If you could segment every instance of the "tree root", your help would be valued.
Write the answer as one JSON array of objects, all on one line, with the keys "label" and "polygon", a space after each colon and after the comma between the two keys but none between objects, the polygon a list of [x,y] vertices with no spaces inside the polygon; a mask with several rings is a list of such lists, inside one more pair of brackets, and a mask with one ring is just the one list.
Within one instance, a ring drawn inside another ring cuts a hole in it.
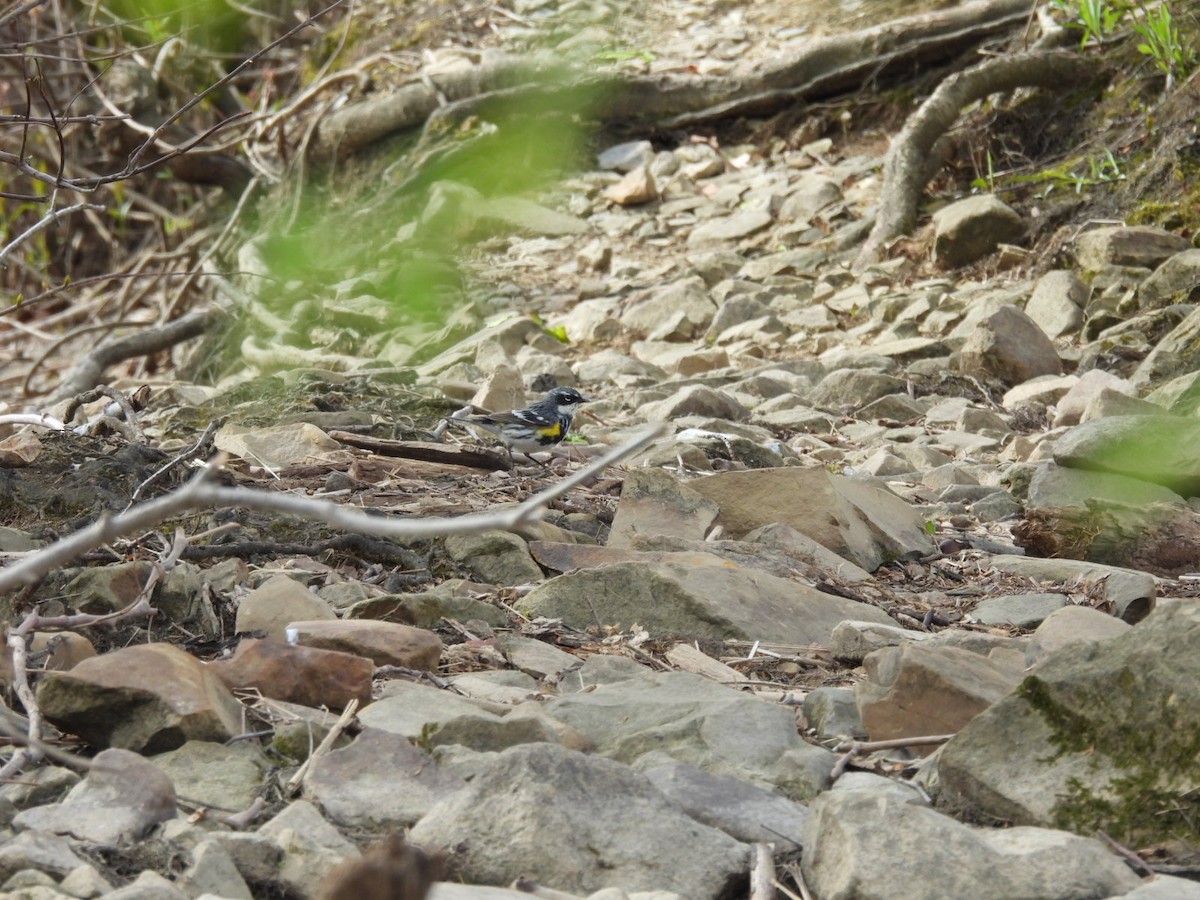
[{"label": "tree root", "polygon": [[526,57],[484,54],[476,64],[465,63],[443,72],[431,72],[393,93],[351,104],[328,115],[320,124],[310,150],[312,158],[325,161],[345,157],[374,142],[423,125],[436,111],[499,91],[532,84],[551,92],[561,92],[565,84],[595,92],[597,103],[591,115],[606,124],[619,124],[631,130],[687,127],[732,116],[771,114],[795,102],[825,99],[890,75],[954,59],[984,41],[1028,22],[1029,0],[983,0],[935,13],[907,17],[853,33],[813,40],[797,57],[763,62],[728,76],[595,74],[565,68],[562,62],[546,56]]},{"label": "tree root", "polygon": [[928,163],[936,143],[954,123],[963,107],[992,94],[1011,91],[1021,87],[1059,87],[1076,84],[1089,73],[1096,74],[1096,61],[1071,52],[1049,51],[1027,53],[994,58],[947,78],[909,119],[901,132],[894,140],[884,163],[882,197],[874,226],[854,264],[856,272],[881,260],[888,242],[908,232],[915,225],[921,193],[930,176]]}]

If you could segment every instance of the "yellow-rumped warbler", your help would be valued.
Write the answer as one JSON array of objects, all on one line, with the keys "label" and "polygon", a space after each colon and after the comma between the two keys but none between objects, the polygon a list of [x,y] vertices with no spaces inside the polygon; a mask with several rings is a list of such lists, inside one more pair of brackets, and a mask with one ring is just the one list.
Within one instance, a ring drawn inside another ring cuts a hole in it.
[{"label": "yellow-rumped warbler", "polygon": [[446,422],[477,426],[494,434],[507,447],[510,459],[514,450],[526,455],[555,446],[567,437],[579,406],[590,401],[572,387],[555,387],[543,399],[525,408],[504,412],[472,416],[448,417]]}]

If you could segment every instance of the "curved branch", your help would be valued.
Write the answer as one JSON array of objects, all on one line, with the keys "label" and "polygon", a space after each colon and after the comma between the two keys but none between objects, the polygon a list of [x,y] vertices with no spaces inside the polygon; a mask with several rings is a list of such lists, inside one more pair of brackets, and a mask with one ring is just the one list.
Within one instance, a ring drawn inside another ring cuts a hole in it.
[{"label": "curved branch", "polygon": [[1054,51],[1026,53],[994,58],[947,78],[908,120],[900,134],[895,138],[884,163],[882,195],[874,226],[854,265],[856,271],[881,260],[885,243],[908,232],[916,222],[919,201],[929,175],[928,161],[935,144],[954,123],[963,107],[992,94],[1011,91],[1021,87],[1057,87],[1078,84],[1081,77],[1096,72],[1096,61],[1071,52]]}]

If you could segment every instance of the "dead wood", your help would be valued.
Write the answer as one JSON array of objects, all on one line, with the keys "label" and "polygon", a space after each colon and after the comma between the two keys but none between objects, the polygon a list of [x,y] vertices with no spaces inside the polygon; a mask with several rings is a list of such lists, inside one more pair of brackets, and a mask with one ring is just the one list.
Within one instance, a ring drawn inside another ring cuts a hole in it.
[{"label": "dead wood", "polygon": [[329,436],[341,443],[383,456],[488,470],[508,470],[513,467],[505,454],[432,442],[387,440],[340,431],[332,431]]},{"label": "dead wood", "polygon": [[1013,528],[1014,539],[1032,556],[1077,559],[1135,569],[1163,576],[1171,577],[1200,571],[1200,513],[1184,505],[1154,504],[1138,507],[1092,500],[1087,508],[1035,509]]},{"label": "dead wood", "polygon": [[987,39],[1024,25],[1029,16],[1029,0],[983,0],[934,13],[906,17],[856,32],[813,40],[795,57],[762,62],[728,76],[707,77],[674,73],[644,76],[623,73],[595,74],[565,70],[562,63],[547,57],[483,56],[476,65],[464,65],[442,72],[432,72],[392,93],[351,104],[328,115],[320,124],[311,147],[312,157],[323,160],[345,157],[374,142],[424,124],[438,109],[522,86],[539,85],[550,95],[566,96],[582,88],[594,91],[600,105],[593,115],[606,124],[619,124],[630,129],[677,128],[737,115],[773,113],[795,102],[826,99],[888,76],[955,59]]},{"label": "dead wood", "polygon": [[855,263],[855,269],[859,270],[881,260],[887,242],[910,231],[916,221],[921,192],[931,176],[929,161],[934,158],[934,145],[949,129],[965,106],[993,94],[1011,91],[1024,87],[1060,88],[1077,84],[1089,74],[1096,75],[1097,63],[1067,50],[1027,53],[994,58],[947,78],[910,118],[893,143],[884,163],[884,186],[875,224]]}]

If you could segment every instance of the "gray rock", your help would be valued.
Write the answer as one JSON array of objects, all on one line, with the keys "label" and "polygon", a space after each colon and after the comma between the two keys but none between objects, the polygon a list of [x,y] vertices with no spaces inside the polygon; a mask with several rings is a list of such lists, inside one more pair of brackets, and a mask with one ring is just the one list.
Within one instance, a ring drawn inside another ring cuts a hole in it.
[{"label": "gray rock", "polygon": [[1200,286],[1200,249],[1186,249],[1170,257],[1141,284],[1138,291],[1139,304],[1142,309],[1160,307],[1175,303],[1194,303],[1196,298],[1196,288]]},{"label": "gray rock", "polygon": [[448,556],[475,578],[484,582],[510,586],[542,581],[544,574],[530,555],[526,542],[518,536],[507,531],[496,530],[470,535],[453,535],[445,538],[445,548]]},{"label": "gray rock", "polygon": [[192,851],[191,863],[186,870],[179,875],[177,884],[190,897],[208,895],[235,900],[253,900],[253,895],[234,863],[233,859],[222,844],[214,840],[201,841]]},{"label": "gray rock", "polygon": [[347,859],[360,857],[360,851],[332,825],[325,821],[315,807],[308,801],[296,800],[258,829],[258,833],[272,841],[282,852],[282,862],[273,879],[304,896],[316,896],[323,879],[337,865]]},{"label": "gray rock", "polygon": [[614,170],[620,172],[628,172],[648,164],[654,157],[653,147],[649,141],[641,140],[616,144],[597,154],[597,162],[600,168]]},{"label": "gray rock", "polygon": [[284,575],[275,575],[243,597],[238,604],[235,626],[238,633],[265,632],[268,637],[284,640],[287,625],[294,621],[321,619],[336,619],[336,614],[331,605],[288,576]]},{"label": "gray rock", "polygon": [[1200,900],[1200,885],[1194,881],[1183,878],[1159,874],[1147,879],[1136,889],[1128,893],[1121,895],[1121,900]]},{"label": "gray rock", "polygon": [[[642,671],[631,678],[599,684],[594,690],[562,696],[545,704],[548,714],[582,732],[596,743],[596,754],[627,763],[660,764],[663,753],[676,761],[695,765],[712,773],[745,778],[765,786],[774,787],[793,799],[807,799],[827,786],[834,755],[804,742],[797,733],[794,714],[783,706],[772,704],[684,672],[659,673],[649,678]],[[595,670],[586,666],[577,675],[583,682],[595,677]]]},{"label": "gray rock", "polygon": [[802,174],[783,203],[778,216],[783,221],[801,220],[808,221],[823,210],[842,199],[841,183],[828,175],[812,172],[807,172]]},{"label": "gray rock", "polygon": [[[813,894],[825,900],[893,900],[898,897],[969,897],[973,900],[1014,900],[1021,897],[1042,900],[1072,900],[1109,897],[1136,888],[1141,880],[1100,841],[1042,828],[983,829],[970,827],[926,807],[896,797],[858,791],[827,793],[811,805],[804,845],[819,848],[817,853],[805,853],[802,863],[804,876]],[[921,858],[922,848],[934,847],[955,865],[928,866]]]},{"label": "gray rock", "polygon": [[713,828],[699,824],[668,804],[647,778],[613,762],[550,745],[531,745],[508,750],[485,763],[468,787],[434,807],[410,832],[411,842],[427,847],[463,847],[456,857],[456,870],[467,882],[508,883],[521,875],[561,891],[584,893],[612,885],[629,890],[667,889],[696,900],[720,898],[745,871],[748,856],[742,844]]},{"label": "gray rock", "polygon": [[702,416],[728,420],[737,422],[746,420],[749,416],[749,411],[740,403],[726,393],[701,385],[691,385],[680,390],[672,396],[664,400],[644,404],[641,409],[641,415],[648,421],[666,421],[685,416]]},{"label": "gray rock", "polygon": [[1026,314],[1014,306],[1004,306],[984,320],[968,337],[959,354],[959,370],[966,374],[996,379],[1010,386],[1044,375],[1058,375],[1062,373],[1062,363],[1053,344],[1039,326]]},{"label": "gray rock", "polygon": [[1200,778],[1200,758],[1195,751],[1195,737],[1200,731],[1200,662],[1194,649],[1200,637],[1200,607],[1174,600],[1164,604],[1137,626],[1110,640],[1065,646],[1036,668],[1013,693],[980,715],[942,749],[938,765],[941,788],[940,801],[971,814],[1026,824],[1056,825],[1089,834],[1098,828],[1134,845],[1195,834],[1193,825],[1180,815]]},{"label": "gray rock", "polygon": [[820,741],[825,742],[846,738],[865,740],[869,737],[863,725],[852,688],[830,687],[817,687],[805,696],[803,707],[805,719]]},{"label": "gray rock", "polygon": [[620,316],[621,325],[639,335],[658,340],[689,340],[703,334],[715,316],[717,307],[701,278],[694,276],[673,283],[630,304]]},{"label": "gray rock", "polygon": [[111,846],[137,841],[155,825],[176,815],[176,794],[170,779],[152,763],[135,753],[120,749],[108,749],[96,756],[87,777],[72,789],[61,803],[35,807],[17,814],[13,823],[18,829],[68,834],[80,840]]},{"label": "gray rock", "polygon": [[436,803],[464,786],[461,778],[441,770],[426,753],[405,737],[379,729],[367,728],[362,731],[349,746],[330,752],[315,763],[306,782],[307,795],[320,807],[334,824],[353,829],[399,829],[412,825]]},{"label": "gray rock", "polygon": [[1083,642],[1107,640],[1124,634],[1131,626],[1117,618],[1090,607],[1070,605],[1051,613],[1038,627],[1033,634],[1026,652],[1026,663],[1033,666],[1049,658],[1064,647]]},{"label": "gray rock", "polygon": [[259,747],[248,741],[227,744],[208,741],[188,741],[179,748],[153,757],[154,764],[172,780],[179,795],[192,802],[221,809],[237,811],[246,808],[260,792],[264,775],[273,765]]},{"label": "gray rock", "polygon": [[951,203],[937,211],[933,217],[935,229],[934,246],[934,258],[943,265],[951,268],[968,265],[991,253],[1002,243],[1013,243],[1025,234],[1025,223],[1013,209],[993,195],[977,195]]},{"label": "gray rock", "polygon": [[739,778],[711,774],[695,766],[673,762],[645,769],[644,774],[656,788],[698,822],[718,829],[744,843],[770,842],[783,851],[799,849],[806,819],[806,809],[800,804]]},{"label": "gray rock", "polygon": [[1200,306],[1191,311],[1165,335],[1151,344],[1152,348],[1130,376],[1130,381],[1140,389],[1145,389],[1181,375],[1194,372],[1200,368]]},{"label": "gray rock", "polygon": [[669,535],[681,538],[702,540],[714,524],[719,511],[717,506],[661,469],[637,469],[626,475],[607,545],[611,548],[629,546],[633,537],[639,535]]},{"label": "gray rock", "polygon": [[890,375],[863,369],[844,368],[830,371],[809,396],[809,402],[817,406],[836,410],[844,407],[857,408],[891,394],[903,394],[907,387],[907,380]]},{"label": "gray rock", "polygon": [[27,869],[36,869],[58,878],[63,877],[86,862],[77,855],[67,839],[56,834],[39,831],[22,831],[15,836],[0,842],[0,884],[8,880],[16,872]]},{"label": "gray rock", "polygon": [[1142,506],[1153,503],[1182,504],[1183,500],[1177,493],[1161,485],[1127,475],[1088,470],[1083,468],[1070,468],[1052,463],[1042,463],[1036,467],[1028,488],[1027,508],[1056,510],[1088,507],[1089,503],[1098,500],[1133,506]]},{"label": "gray rock", "polygon": [[1200,441],[1200,421],[1167,415],[1155,416],[1124,416],[1093,420],[1072,429],[1055,444],[1052,456],[1059,465],[1079,469],[1117,474],[1163,486],[1185,497],[1200,495],[1200,458],[1192,450]]},{"label": "gray rock", "polygon": [[1039,625],[1051,614],[1069,604],[1067,597],[1061,593],[1028,593],[989,598],[980,602],[972,612],[973,618],[984,625],[1009,625],[1024,629],[1033,629]]},{"label": "gray rock", "polygon": [[888,622],[888,616],[873,607],[824,593],[808,586],[752,568],[730,565],[715,557],[694,554],[690,565],[676,558],[661,562],[628,562],[561,575],[544,583],[516,602],[515,606],[524,616],[558,618],[575,628],[589,628],[599,623],[627,627],[636,623],[654,633],[692,637],[751,640],[765,634],[793,643],[827,643],[836,624],[849,617]]},{"label": "gray rock", "polygon": [[60,882],[59,887],[66,893],[73,897],[88,900],[108,894],[113,890],[112,885],[91,865],[83,865],[68,873]]},{"label": "gray rock", "polygon": [[1053,422],[1054,427],[1078,424],[1089,402],[1105,388],[1111,388],[1135,395],[1136,390],[1128,381],[1116,375],[1101,369],[1092,369],[1079,376],[1075,383],[1056,401],[1056,410]]},{"label": "gray rock", "polygon": [[896,625],[889,619],[887,623],[849,620],[840,622],[832,631],[829,647],[835,658],[851,662],[860,662],[869,654],[880,649],[928,640],[933,636],[929,632],[910,631]]},{"label": "gray rock", "polygon": [[1119,618],[1132,624],[1144,618],[1155,606],[1157,591],[1154,577],[1143,572],[1079,560],[1048,559],[1011,555],[995,555],[982,562],[1001,572],[1028,577],[1042,582],[1053,581],[1065,584],[1082,585],[1090,591],[1098,586],[1101,599],[1106,603],[1110,603]]},{"label": "gray rock", "polygon": [[709,221],[694,228],[687,241],[688,245],[692,247],[702,246],[727,241],[733,241],[753,234],[767,227],[773,220],[769,211],[761,209],[752,209],[735,213]]},{"label": "gray rock", "polygon": [[1025,312],[1051,339],[1077,332],[1085,322],[1084,309],[1088,296],[1088,287],[1070,270],[1056,270],[1047,273],[1039,278],[1025,307]]},{"label": "gray rock", "polygon": [[188,900],[188,896],[172,882],[153,870],[145,870],[138,874],[133,882],[106,895],[106,898],[114,898],[114,900]]},{"label": "gray rock", "polygon": [[1172,256],[1183,251],[1189,250],[1191,246],[1187,239],[1159,228],[1146,226],[1108,226],[1085,231],[1076,238],[1074,247],[1077,265],[1085,272],[1095,273],[1110,265],[1155,268]]}]

